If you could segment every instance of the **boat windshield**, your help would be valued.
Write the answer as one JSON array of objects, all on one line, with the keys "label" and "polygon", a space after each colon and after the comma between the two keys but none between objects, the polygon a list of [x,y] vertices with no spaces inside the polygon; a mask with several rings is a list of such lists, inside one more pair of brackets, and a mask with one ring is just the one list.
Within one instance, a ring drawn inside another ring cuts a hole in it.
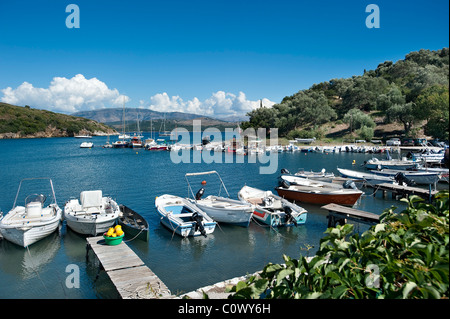
[{"label": "boat windshield", "polygon": [[41,194],[34,194],[27,196],[27,198],[25,199],[25,203],[26,207],[29,203],[33,203],[37,202],[42,204],[43,205],[46,200],[47,197],[45,195]]}]

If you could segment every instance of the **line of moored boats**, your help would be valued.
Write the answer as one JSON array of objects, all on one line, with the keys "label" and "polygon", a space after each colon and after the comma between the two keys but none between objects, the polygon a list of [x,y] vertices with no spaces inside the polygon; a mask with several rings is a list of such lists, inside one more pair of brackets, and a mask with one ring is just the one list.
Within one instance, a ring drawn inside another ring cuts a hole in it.
[{"label": "line of moored boats", "polygon": [[[431,168],[416,160],[406,159],[391,159],[388,153],[388,159],[384,160],[373,158],[364,163],[368,171],[363,171],[337,168],[342,176],[336,176],[324,169],[319,172],[301,170],[294,174],[285,169],[281,169],[276,194],[269,190],[263,190],[245,185],[239,190],[237,199],[231,198],[218,172],[214,171],[191,173],[186,174],[186,179],[191,196],[186,198],[164,193],[155,199],[155,204],[161,223],[173,232],[183,237],[205,235],[213,232],[217,223],[226,223],[239,226],[248,227],[251,221],[272,227],[287,226],[297,226],[306,222],[307,211],[297,203],[326,204],[331,203],[352,206],[357,202],[363,193],[356,185],[360,182],[366,185],[374,186],[381,183],[396,183],[411,186],[417,184],[435,184],[439,182],[449,182],[449,168]],[[122,224],[126,234],[148,240],[148,223],[142,216],[126,206],[117,204],[111,197],[103,195],[101,190],[84,191],[80,193],[80,197],[68,200],[65,204],[64,211],[58,206],[51,178],[43,178],[49,181],[51,190],[51,203],[45,204],[47,198],[39,191],[26,197],[23,206],[17,204],[22,183],[40,178],[26,178],[21,181],[11,210],[6,214],[0,213],[0,232],[4,238],[16,244],[26,247],[50,234],[58,228],[62,220],[66,220],[66,225],[76,232],[85,235],[95,235],[104,233],[110,227],[116,223]],[[221,186],[218,194],[204,197],[206,181],[202,181],[202,187],[194,194],[189,178],[206,175],[216,175]],[[227,196],[221,196],[220,189],[225,192]]]}]

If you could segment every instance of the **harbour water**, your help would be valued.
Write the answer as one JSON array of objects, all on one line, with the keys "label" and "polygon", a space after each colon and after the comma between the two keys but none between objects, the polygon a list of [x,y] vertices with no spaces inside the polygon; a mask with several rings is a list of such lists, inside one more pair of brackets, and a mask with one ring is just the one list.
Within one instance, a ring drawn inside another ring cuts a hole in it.
[{"label": "harbour water", "polygon": [[[188,193],[185,173],[215,170],[219,172],[232,198],[237,198],[237,193],[244,184],[271,191],[276,186],[280,168],[286,168],[293,172],[301,168],[318,171],[324,168],[338,175],[336,167],[364,170],[360,165],[374,155],[358,153],[279,153],[277,173],[263,175],[259,173],[260,163],[249,163],[247,158],[241,163],[236,163],[236,154],[222,153],[222,163],[172,163],[169,152],[161,151],[152,152],[141,149],[106,149],[99,147],[106,142],[106,137],[92,137],[95,148],[87,149],[79,148],[80,140],[71,138],[0,140],[0,207],[5,214],[11,209],[20,180],[29,177],[52,177],[58,203],[62,209],[69,198],[79,197],[80,191],[101,189],[103,193],[111,196],[120,204],[126,205],[144,216],[149,221],[150,235],[149,243],[134,239],[128,243],[149,268],[166,284],[173,293],[185,293],[207,285],[260,270],[269,262],[282,262],[283,254],[296,258],[301,254],[311,256],[317,251],[320,240],[327,227],[326,212],[313,205],[300,205],[309,211],[306,224],[295,227],[280,228],[275,230],[252,222],[249,228],[235,227],[222,224],[207,238],[199,237],[182,239],[161,225],[154,204],[155,197],[166,193],[186,197]],[[25,249],[0,239],[0,298],[117,298],[118,294],[103,271],[96,280],[97,264],[85,261],[86,237],[74,233],[63,223],[60,230]],[[392,206],[403,207],[403,203],[379,195],[372,197],[373,189],[367,188],[355,208],[379,214],[385,209]],[[72,287],[65,283],[74,265],[79,271],[79,287]],[[194,192],[200,188],[200,184],[193,184]],[[368,226],[356,226],[361,232]]]}]

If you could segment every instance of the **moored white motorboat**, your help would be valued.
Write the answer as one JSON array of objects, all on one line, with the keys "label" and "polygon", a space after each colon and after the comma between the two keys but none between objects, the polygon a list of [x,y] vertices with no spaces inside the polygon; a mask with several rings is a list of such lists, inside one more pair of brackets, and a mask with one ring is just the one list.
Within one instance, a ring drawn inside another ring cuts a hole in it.
[{"label": "moored white motorboat", "polygon": [[411,171],[407,170],[401,170],[384,169],[380,170],[372,170],[371,173],[381,176],[394,177],[399,173],[404,175],[408,179],[413,181],[417,184],[421,184],[425,185],[432,184],[436,184],[441,178],[441,174],[438,172]]},{"label": "moored white motorboat", "polygon": [[80,148],[91,148],[93,147],[93,143],[91,142],[84,142],[80,144]]},{"label": "moored white motorboat", "polygon": [[[0,214],[0,232],[4,238],[22,247],[26,247],[47,236],[56,230],[60,224],[62,212],[57,204],[52,181],[50,178],[26,178],[21,181],[17,192],[13,207],[6,215]],[[25,206],[16,206],[20,190],[23,182],[32,180],[49,180],[53,199],[46,207],[44,204],[46,200],[46,196],[39,194],[34,194],[30,195],[25,198]]]},{"label": "moored white motorboat", "polygon": [[367,183],[372,186],[377,185],[383,183],[394,183],[394,178],[392,177],[378,175],[367,172],[362,172],[346,169],[337,168],[337,169],[343,177],[361,180],[365,181]]},{"label": "moored white motorboat", "polygon": [[[240,226],[247,227],[249,226],[254,208],[251,204],[245,203],[238,200],[231,199],[223,181],[218,172],[214,171],[207,171],[209,172],[189,173],[185,175],[187,183],[193,199],[188,199],[202,210],[215,221],[221,223],[225,223]],[[220,189],[217,196],[213,195],[210,195],[205,198],[202,198],[205,190],[206,181],[202,183],[202,188],[194,195],[193,191],[188,178],[190,176],[195,176],[210,175],[212,174],[216,174],[221,184],[221,189],[223,188],[228,197],[220,196]]]},{"label": "moored white motorboat", "polygon": [[[301,169],[296,173],[293,175],[305,178],[317,180],[327,182],[331,182],[335,176],[333,172],[326,172],[325,168],[323,168],[320,172],[306,171],[303,169]],[[285,169],[286,174],[290,174],[288,173],[290,172]]]},{"label": "moored white motorboat", "polygon": [[94,235],[101,234],[107,231],[109,227],[113,226],[119,216],[120,210],[118,205],[112,198],[105,196],[104,198],[101,190],[95,190],[93,191],[84,191],[80,193],[80,201],[77,199],[71,199],[66,202],[64,210],[64,218],[66,221],[68,227],[78,233],[86,235]]},{"label": "moored white motorboat", "polygon": [[172,195],[164,194],[166,195],[158,196],[155,200],[155,205],[160,216],[161,223],[170,230],[183,237],[203,235],[205,237],[214,232],[216,226],[216,222],[198,207],[187,199]]},{"label": "moored white motorboat", "polygon": [[244,185],[238,193],[238,198],[242,201],[254,205],[253,218],[256,220],[272,227],[297,225],[305,223],[307,218],[307,211],[303,208],[280,197],[274,194],[270,191],[265,191]]}]

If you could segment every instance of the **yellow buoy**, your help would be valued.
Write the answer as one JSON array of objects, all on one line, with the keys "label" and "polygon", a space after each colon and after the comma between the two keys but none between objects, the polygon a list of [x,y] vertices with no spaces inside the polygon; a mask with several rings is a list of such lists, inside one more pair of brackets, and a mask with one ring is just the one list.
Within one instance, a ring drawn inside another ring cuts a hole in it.
[{"label": "yellow buoy", "polygon": [[356,163],[355,159],[354,161],[353,159],[352,165],[355,165]]}]

